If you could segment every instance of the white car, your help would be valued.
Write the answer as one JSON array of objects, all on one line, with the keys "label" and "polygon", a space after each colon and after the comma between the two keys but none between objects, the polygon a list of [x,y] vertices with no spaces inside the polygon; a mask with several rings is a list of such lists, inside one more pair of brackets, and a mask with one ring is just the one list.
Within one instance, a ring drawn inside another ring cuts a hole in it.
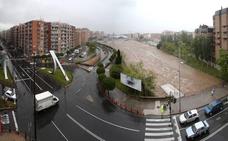
[{"label": "white car", "polygon": [[199,119],[199,115],[196,109],[192,109],[194,110],[187,111],[187,112],[180,115],[179,118],[180,123],[183,124],[191,122]]},{"label": "white car", "polygon": [[6,90],[4,94],[5,94],[5,96],[11,99],[16,100],[16,95],[11,89],[7,89],[9,90]]},{"label": "white car", "polygon": [[3,125],[8,124],[10,123],[9,116],[8,114],[4,114],[0,116],[1,118],[1,122]]},{"label": "white car", "polygon": [[194,138],[203,134],[205,134],[209,132],[209,125],[205,119],[204,121],[200,121],[194,124],[194,125],[187,128],[186,128],[185,132],[186,130],[186,138],[189,139],[194,139]]}]

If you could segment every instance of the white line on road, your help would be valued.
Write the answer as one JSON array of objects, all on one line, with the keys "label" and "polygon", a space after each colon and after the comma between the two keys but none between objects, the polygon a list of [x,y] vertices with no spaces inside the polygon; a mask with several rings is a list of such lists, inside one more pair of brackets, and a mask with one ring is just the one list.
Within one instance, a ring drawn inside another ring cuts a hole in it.
[{"label": "white line on road", "polygon": [[38,75],[36,73],[36,77],[37,75],[46,85],[47,83],[47,87],[48,86],[52,89],[54,88],[43,79]]},{"label": "white line on road", "polygon": [[26,78],[24,79],[19,79],[15,80],[16,82],[21,81],[30,80],[30,78]]},{"label": "white line on road", "polygon": [[78,122],[72,117],[68,114],[67,113],[68,118],[69,118],[80,127],[88,133],[100,141],[105,141],[105,140],[95,134],[82,125]]},{"label": "white line on road", "polygon": [[[28,74],[21,66],[19,66],[26,75],[34,82],[34,81]],[[35,81],[36,86],[41,90],[44,90],[38,85]]]},{"label": "white line on road", "polygon": [[12,112],[13,118],[15,126],[16,131],[18,132],[18,126],[17,121],[15,116],[15,112],[13,110]]},{"label": "white line on road", "polygon": [[64,138],[66,141],[68,141],[68,140],[58,127],[56,125],[53,121],[51,121],[52,123],[59,132]]},{"label": "white line on road", "polygon": [[145,128],[146,131],[167,131],[172,130],[172,127],[167,127],[163,128]]},{"label": "white line on road", "polygon": [[146,141],[174,141],[175,140],[174,137],[170,137],[172,138],[166,138],[152,139],[147,139],[147,138],[143,140]]},{"label": "white line on road", "polygon": [[76,94],[81,91],[81,88],[74,93]]},{"label": "white line on road", "polygon": [[171,123],[146,123],[146,126],[171,126]]},{"label": "white line on road", "polygon": [[151,122],[159,122],[159,121],[163,122],[167,121],[170,122],[170,118],[165,118],[167,119],[146,119],[146,121]]},{"label": "white line on road", "polygon": [[173,116],[174,124],[176,127],[176,131],[178,135],[178,141],[182,141],[182,140],[179,127],[176,119],[176,116]]},{"label": "white line on road", "polygon": [[[31,90],[25,82],[26,81],[23,81],[28,90],[31,92]],[[19,77],[22,78],[18,72],[15,66],[15,70]]]},{"label": "white line on road", "polygon": [[173,135],[173,131],[169,132],[165,132],[153,133],[148,133],[150,132],[145,133],[145,136],[155,137],[162,136],[166,136]]},{"label": "white line on road", "polygon": [[103,122],[116,127],[127,130],[136,132],[140,132],[140,130],[138,130],[134,129],[121,126],[110,122],[102,119],[90,113],[78,105],[76,105],[76,107],[88,114],[97,119]]},{"label": "white line on road", "polygon": [[228,123],[227,123],[221,127],[217,130],[205,138],[200,141],[205,141],[217,134],[219,132],[227,126],[228,126]]}]

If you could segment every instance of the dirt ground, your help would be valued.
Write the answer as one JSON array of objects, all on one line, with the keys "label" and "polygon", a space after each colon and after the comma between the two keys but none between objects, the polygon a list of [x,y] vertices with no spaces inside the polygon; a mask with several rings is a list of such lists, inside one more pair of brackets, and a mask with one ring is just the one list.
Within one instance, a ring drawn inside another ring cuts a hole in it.
[{"label": "dirt ground", "polygon": [[[106,42],[106,44],[120,50],[124,55],[125,61],[127,64],[132,63],[136,63],[142,61],[145,69],[150,70],[155,74],[156,78],[156,96],[165,96],[164,91],[160,87],[160,86],[168,83],[172,84],[175,88],[179,89],[179,66],[178,62],[181,62],[178,58],[163,52],[154,47],[136,41],[130,40],[115,40]],[[211,89],[217,85],[221,84],[221,80],[195,69],[185,64],[180,64],[180,88],[182,93],[186,96],[188,96],[201,93],[205,90]]]}]

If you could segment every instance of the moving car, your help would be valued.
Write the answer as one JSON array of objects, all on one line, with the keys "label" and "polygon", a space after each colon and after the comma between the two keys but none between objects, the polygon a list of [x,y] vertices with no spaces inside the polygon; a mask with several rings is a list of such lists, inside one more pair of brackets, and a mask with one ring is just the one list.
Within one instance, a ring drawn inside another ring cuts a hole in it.
[{"label": "moving car", "polygon": [[48,91],[38,94],[35,95],[36,105],[36,111],[40,111],[48,108],[55,105],[59,102],[59,99]]},{"label": "moving car", "polygon": [[200,136],[209,132],[209,125],[205,119],[204,121],[200,121],[191,126],[187,128],[186,128],[185,132],[186,130],[186,138],[189,139],[193,139],[198,136]]},{"label": "moving car", "polygon": [[213,101],[204,108],[204,111],[206,115],[212,116],[212,115],[217,113],[223,109],[223,104],[221,100],[215,100]]},{"label": "moving car", "polygon": [[15,100],[16,100],[16,93],[11,89],[9,89],[5,91],[4,95],[9,98]]},{"label": "moving car", "polygon": [[183,124],[191,122],[199,119],[199,115],[196,109],[192,109],[194,110],[187,111],[187,112],[180,115],[179,118],[180,124]]}]

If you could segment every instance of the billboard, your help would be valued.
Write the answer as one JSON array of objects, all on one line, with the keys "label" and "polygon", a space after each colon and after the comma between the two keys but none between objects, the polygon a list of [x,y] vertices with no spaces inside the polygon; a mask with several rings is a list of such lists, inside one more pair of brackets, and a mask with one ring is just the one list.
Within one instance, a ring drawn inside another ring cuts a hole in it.
[{"label": "billboard", "polygon": [[141,80],[131,77],[125,74],[121,73],[121,83],[129,87],[139,91],[141,92],[142,90],[142,85],[141,82],[142,84]]}]

